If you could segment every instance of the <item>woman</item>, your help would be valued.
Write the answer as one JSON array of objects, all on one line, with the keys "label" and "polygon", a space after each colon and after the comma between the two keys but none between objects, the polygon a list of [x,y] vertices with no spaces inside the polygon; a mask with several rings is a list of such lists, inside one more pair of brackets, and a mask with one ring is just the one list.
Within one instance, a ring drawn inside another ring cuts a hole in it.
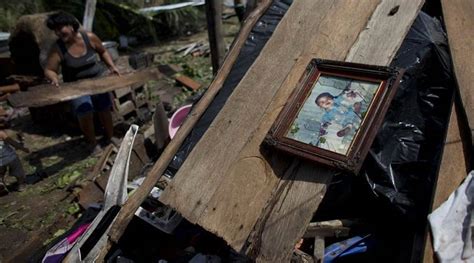
[{"label": "woman", "polygon": [[[79,23],[75,17],[67,13],[60,11],[49,16],[46,22],[48,28],[52,30],[59,38],[49,54],[46,66],[44,72],[45,76],[54,86],[59,87],[59,79],[58,77],[60,65],[64,82],[69,82],[76,81],[81,79],[97,77],[103,75],[107,71],[103,65],[97,60],[97,53],[108,68],[110,72],[119,75],[119,72],[107,50],[103,47],[102,42],[94,33],[79,30]],[[109,93],[104,93],[99,95],[85,96],[72,100],[71,103],[74,113],[77,115],[80,127],[93,152],[97,154],[101,150],[96,141],[93,117],[94,111],[98,112],[99,119],[105,130],[105,138],[109,143],[113,133],[113,127],[111,111],[112,103]]]}]

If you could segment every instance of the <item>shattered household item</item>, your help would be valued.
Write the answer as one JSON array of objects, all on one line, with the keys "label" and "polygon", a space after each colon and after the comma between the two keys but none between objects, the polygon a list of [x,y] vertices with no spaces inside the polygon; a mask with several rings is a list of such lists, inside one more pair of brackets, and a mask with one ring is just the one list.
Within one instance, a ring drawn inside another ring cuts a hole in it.
[{"label": "shattered household item", "polygon": [[171,234],[173,231],[182,220],[183,218],[175,211],[169,207],[164,205],[157,200],[163,191],[155,186],[152,191],[148,197],[135,213],[136,217],[137,216],[154,227],[166,233]]},{"label": "shattered household item", "polygon": [[90,225],[90,222],[82,225],[78,228],[72,233],[48,250],[41,263],[52,263],[61,262],[62,260],[73,246],[75,245],[78,240],[87,229]]},{"label": "shattered household item", "polygon": [[181,125],[184,121],[191,110],[192,106],[191,104],[180,107],[175,113],[174,113],[170,119],[169,124],[169,134],[171,139],[174,137],[177,131]]},{"label": "shattered household item", "polygon": [[431,227],[433,238],[433,246],[437,256],[441,263],[446,262],[474,262],[474,182],[474,171],[471,171],[465,180],[449,197],[445,202],[428,216]]},{"label": "shattered household item", "polygon": [[105,243],[108,230],[118,211],[119,206],[123,205],[128,198],[127,191],[127,186],[129,163],[134,141],[138,131],[138,125],[132,125],[124,137],[109,177],[104,196],[104,203],[102,208],[87,230],[80,238],[70,251],[65,260],[67,262],[78,262],[83,260],[88,261],[94,261],[97,256],[97,254]]}]

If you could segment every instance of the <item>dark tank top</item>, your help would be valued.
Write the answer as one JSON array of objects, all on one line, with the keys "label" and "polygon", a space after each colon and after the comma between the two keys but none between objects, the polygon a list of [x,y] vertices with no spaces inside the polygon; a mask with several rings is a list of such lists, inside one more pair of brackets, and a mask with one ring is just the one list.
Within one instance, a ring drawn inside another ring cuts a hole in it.
[{"label": "dark tank top", "polygon": [[66,82],[70,82],[75,81],[81,79],[97,77],[101,75],[105,70],[105,68],[102,63],[99,62],[96,51],[91,46],[89,38],[85,32],[79,31],[82,36],[86,49],[86,54],[82,56],[78,57],[74,57],[68,52],[66,47],[64,43],[59,39],[57,43],[62,56],[61,65],[62,69],[63,81]]}]

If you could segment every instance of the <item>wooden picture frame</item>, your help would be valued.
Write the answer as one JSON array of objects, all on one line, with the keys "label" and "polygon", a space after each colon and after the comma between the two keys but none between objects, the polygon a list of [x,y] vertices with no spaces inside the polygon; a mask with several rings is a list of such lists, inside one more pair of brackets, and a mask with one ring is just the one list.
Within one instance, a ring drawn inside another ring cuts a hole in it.
[{"label": "wooden picture frame", "polygon": [[276,148],[295,155],[354,173],[358,173],[365,157],[381,124],[403,74],[403,70],[393,68],[324,60],[314,58],[309,64],[298,85],[283,108],[265,139],[266,143]]}]

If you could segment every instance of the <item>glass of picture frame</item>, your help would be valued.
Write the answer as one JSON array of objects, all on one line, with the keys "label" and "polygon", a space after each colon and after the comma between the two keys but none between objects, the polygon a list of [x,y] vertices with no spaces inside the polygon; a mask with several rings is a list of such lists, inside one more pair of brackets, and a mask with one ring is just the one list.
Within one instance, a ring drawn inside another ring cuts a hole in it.
[{"label": "glass of picture frame", "polygon": [[296,88],[283,108],[265,139],[266,143],[278,149],[295,155],[354,173],[358,173],[393,97],[403,74],[403,70],[394,68],[333,61],[317,59],[313,59],[307,67]]}]

